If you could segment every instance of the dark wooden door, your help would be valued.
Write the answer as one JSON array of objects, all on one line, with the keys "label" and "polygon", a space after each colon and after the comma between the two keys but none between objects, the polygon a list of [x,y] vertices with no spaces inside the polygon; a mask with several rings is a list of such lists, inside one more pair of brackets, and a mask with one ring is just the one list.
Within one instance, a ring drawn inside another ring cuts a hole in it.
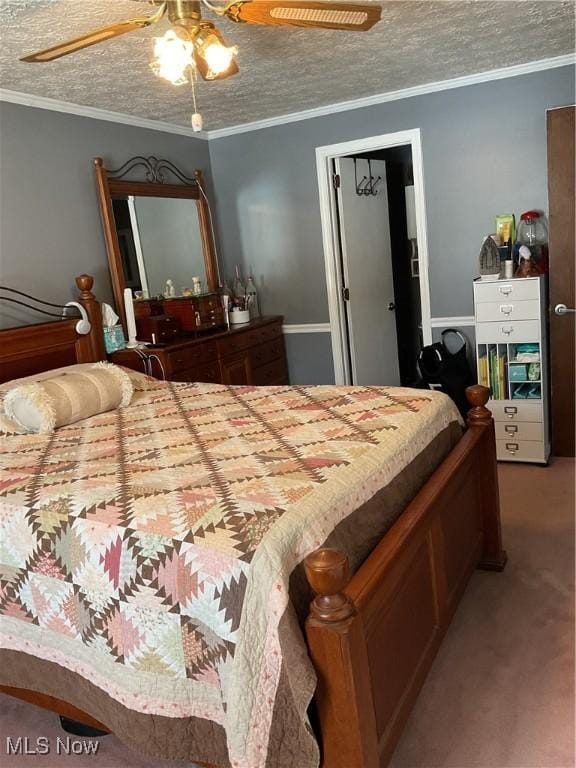
[{"label": "dark wooden door", "polygon": [[549,217],[550,231],[550,322],[552,417],[552,454],[559,456],[575,456],[575,328],[576,314],[572,311],[558,315],[554,309],[561,304],[572,310],[576,307],[575,298],[575,208],[575,116],[576,108],[571,106],[547,111]]}]

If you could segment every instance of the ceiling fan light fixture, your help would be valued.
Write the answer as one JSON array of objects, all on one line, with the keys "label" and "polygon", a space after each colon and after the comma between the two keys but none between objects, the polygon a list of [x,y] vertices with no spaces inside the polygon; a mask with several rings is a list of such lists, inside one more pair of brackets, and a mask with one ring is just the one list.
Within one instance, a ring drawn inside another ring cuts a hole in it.
[{"label": "ceiling fan light fixture", "polygon": [[150,65],[153,72],[159,77],[165,79],[175,85],[181,85],[189,82],[189,68],[195,66],[194,53],[194,46],[191,40],[171,28],[161,37],[154,38],[154,58]]},{"label": "ceiling fan light fixture", "polygon": [[238,52],[238,46],[227,46],[220,32],[211,25],[207,25],[200,30],[195,39],[194,47],[196,64],[203,78],[207,80],[222,79],[237,72],[237,66],[235,58]]}]

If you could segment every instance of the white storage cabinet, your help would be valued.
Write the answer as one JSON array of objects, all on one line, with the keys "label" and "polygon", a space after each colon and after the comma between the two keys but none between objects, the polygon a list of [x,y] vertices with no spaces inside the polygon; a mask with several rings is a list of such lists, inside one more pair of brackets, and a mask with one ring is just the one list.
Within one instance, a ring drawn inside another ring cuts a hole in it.
[{"label": "white storage cabinet", "polygon": [[549,392],[546,311],[546,277],[474,280],[474,292],[476,347],[478,382],[491,388],[491,398],[487,405],[492,412],[495,422],[498,460],[540,463],[546,464],[550,456]]}]

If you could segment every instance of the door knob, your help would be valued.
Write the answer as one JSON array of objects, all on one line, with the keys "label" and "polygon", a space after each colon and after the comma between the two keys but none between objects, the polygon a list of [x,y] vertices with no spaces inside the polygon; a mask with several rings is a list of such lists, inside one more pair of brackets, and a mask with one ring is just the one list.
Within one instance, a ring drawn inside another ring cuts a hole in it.
[{"label": "door knob", "polygon": [[570,313],[576,313],[576,309],[572,308],[568,308],[565,304],[557,304],[554,309],[555,314],[559,316],[561,316]]},{"label": "door knob", "polygon": [[389,311],[394,311],[395,309],[395,303],[393,302],[389,302],[387,307]]}]

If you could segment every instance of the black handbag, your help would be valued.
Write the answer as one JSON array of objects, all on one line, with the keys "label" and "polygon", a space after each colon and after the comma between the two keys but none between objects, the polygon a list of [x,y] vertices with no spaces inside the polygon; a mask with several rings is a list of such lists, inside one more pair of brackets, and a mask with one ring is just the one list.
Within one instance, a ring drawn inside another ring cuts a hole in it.
[{"label": "black handbag", "polygon": [[423,380],[428,388],[441,391],[450,397],[455,403],[464,418],[470,407],[467,401],[465,391],[475,380],[467,357],[468,343],[466,337],[459,331],[455,329],[447,329],[442,332],[441,341],[425,347],[421,350],[418,359],[418,366]]}]

